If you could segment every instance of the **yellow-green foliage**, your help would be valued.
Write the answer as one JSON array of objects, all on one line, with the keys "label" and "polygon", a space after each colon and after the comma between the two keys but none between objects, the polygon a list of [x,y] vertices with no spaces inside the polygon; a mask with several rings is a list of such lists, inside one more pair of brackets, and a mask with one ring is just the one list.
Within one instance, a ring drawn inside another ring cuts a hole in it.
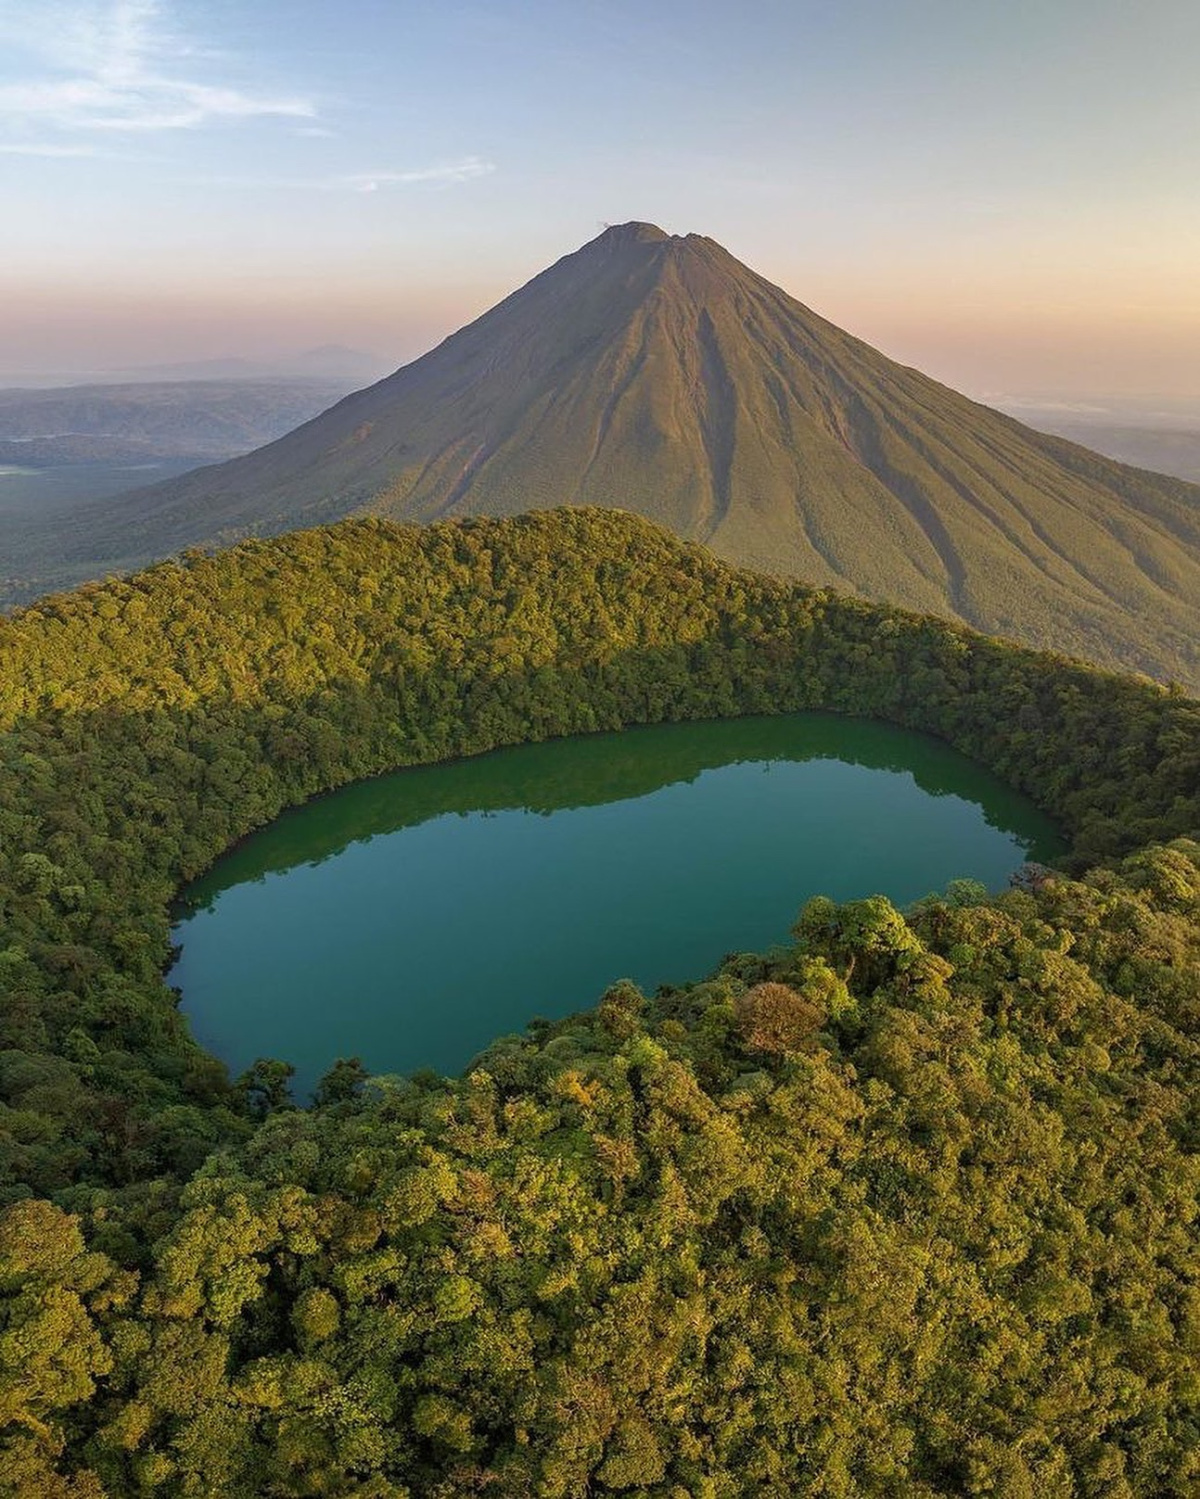
[{"label": "yellow-green foliage", "polygon": [[[603,1495],[1160,1496],[1182,1499],[1200,1486],[1197,1042],[1200,976],[1200,708],[1183,698],[911,616],[741,574],[627,516],[567,512],[414,531],[371,520],[259,543],[51,601],[0,627],[3,697],[0,906],[0,1121],[7,1206],[0,1215],[0,1399],[9,1490],[29,1499],[139,1495]],[[873,714],[938,732],[1030,792],[1073,836],[1070,871],[1040,872],[996,899],[965,883],[902,914],[882,899],[807,905],[785,950],[733,957],[707,982],[649,999],[622,983],[591,1011],[490,1048],[467,1078],[373,1085],[350,1063],[331,1072],[310,1112],[288,1106],[283,1068],[267,1060],[238,1088],[190,1041],[162,979],[170,894],[232,841],[295,801],[368,772],[528,738],[650,720],[812,706]]]}]

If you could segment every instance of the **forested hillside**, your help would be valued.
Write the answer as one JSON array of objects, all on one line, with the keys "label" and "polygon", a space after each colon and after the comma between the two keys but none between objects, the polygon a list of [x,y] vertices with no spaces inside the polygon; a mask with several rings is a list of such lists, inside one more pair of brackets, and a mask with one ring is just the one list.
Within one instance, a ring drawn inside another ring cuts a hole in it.
[{"label": "forested hillside", "polygon": [[[581,1495],[1190,1496],[1200,1483],[1197,1038],[1200,968],[1200,704],[1157,687],[1004,645],[943,622],[740,572],[626,514],[567,511],[411,529],[373,518],[250,544],[47,600],[0,625],[0,1023],[4,1208],[0,1216],[0,1413],[8,1448],[3,1481],[18,1495]],[[191,1041],[164,982],[171,895],[234,840],[311,794],[380,770],[542,737],[641,722],[813,707],[874,716],[935,732],[1029,793],[1071,836],[1069,860],[996,898],[965,884],[902,915],[882,899],[806,906],[786,949],[731,957],[709,981],[649,998],[619,983],[571,1020],[496,1042],[462,1080],[369,1081],[349,1058],[329,1072],[312,1111],[288,1106],[285,1013],[278,1052],[235,1083]]]}]

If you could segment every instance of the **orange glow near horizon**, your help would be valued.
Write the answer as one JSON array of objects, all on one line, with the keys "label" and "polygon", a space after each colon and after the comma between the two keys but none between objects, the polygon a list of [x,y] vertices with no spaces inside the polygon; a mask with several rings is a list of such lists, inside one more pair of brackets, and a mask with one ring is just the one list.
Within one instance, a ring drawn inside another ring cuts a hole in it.
[{"label": "orange glow near horizon", "polygon": [[[1030,266],[948,269],[897,263],[882,254],[879,270],[851,264],[837,274],[798,264],[755,267],[813,310],[900,361],[980,398],[1053,391],[1065,395],[1159,395],[1200,399],[1200,300],[1192,277],[1164,276],[1150,286],[1138,271],[1122,278],[1081,267],[1078,274],[1040,278]],[[211,275],[107,280],[28,279],[8,295],[0,379],[19,371],[78,372],[233,357],[265,360],[332,343],[358,348],[396,367],[418,356],[500,300],[540,267],[511,267],[507,284],[497,278],[420,275],[417,266],[359,266],[349,273],[332,268],[288,275],[251,271],[216,282]]]}]

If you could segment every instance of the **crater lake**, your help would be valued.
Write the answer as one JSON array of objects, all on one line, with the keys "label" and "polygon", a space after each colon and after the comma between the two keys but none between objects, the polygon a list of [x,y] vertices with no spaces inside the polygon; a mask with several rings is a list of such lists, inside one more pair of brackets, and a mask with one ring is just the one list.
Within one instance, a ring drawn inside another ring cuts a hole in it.
[{"label": "crater lake", "polygon": [[819,893],[841,901],[882,893],[901,907],[962,877],[999,890],[1026,862],[1051,860],[1065,847],[1055,827],[1029,800],[936,738],[873,722],[824,713],[659,725],[524,745],[359,782],[288,812],[232,850],[182,894],[174,936],[181,952],[170,974],[196,1036],[238,1073],[263,1056],[295,1065],[294,1095],[304,1100],[336,1058],[358,1056],[372,1073],[459,1072],[490,1042],[538,1017],[555,1018],[592,1006],[611,982],[628,977],[645,989],[703,979],[727,953],[783,944],[804,901]]}]

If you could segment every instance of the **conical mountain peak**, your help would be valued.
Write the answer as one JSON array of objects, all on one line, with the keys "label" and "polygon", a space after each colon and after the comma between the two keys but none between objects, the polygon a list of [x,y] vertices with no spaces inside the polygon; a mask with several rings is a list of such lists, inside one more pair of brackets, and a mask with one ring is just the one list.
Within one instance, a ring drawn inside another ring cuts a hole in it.
[{"label": "conical mountain peak", "polygon": [[[708,258],[715,256],[721,257],[731,269],[746,269],[714,240],[695,233],[671,234],[651,223],[633,221],[623,224],[611,225],[574,254],[585,257],[598,252],[613,253],[646,251],[676,259],[699,255]],[[565,260],[570,261],[574,256],[567,256]]]},{"label": "conical mountain peak", "polygon": [[1200,685],[1200,487],[1125,467],[1026,428],[898,364],[818,316],[706,237],[634,221],[609,227],[421,358],[262,450],[93,508],[87,547],[112,567],[188,545],[250,533],[267,534],[364,510],[417,521],[471,514],[505,514],[569,503],[635,510],[739,563],[966,621],[995,633]]},{"label": "conical mountain peak", "polygon": [[627,223],[608,225],[600,235],[590,243],[597,245],[618,245],[640,243],[655,243],[669,240],[674,237],[653,223],[631,221]]}]

